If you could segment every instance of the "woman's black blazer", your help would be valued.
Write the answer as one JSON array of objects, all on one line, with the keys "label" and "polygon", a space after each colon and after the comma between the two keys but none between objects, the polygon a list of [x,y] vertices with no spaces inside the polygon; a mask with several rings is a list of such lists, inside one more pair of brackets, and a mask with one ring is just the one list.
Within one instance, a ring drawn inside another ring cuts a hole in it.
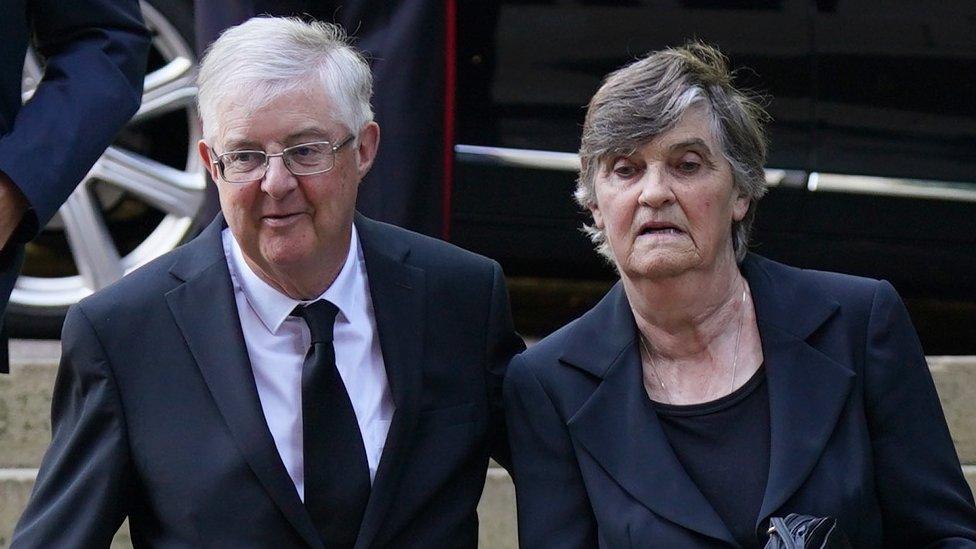
[{"label": "woman's black blazer", "polygon": [[[942,541],[941,547],[976,547],[976,514],[919,341],[902,302],[888,282],[831,273],[800,270],[750,254],[741,265],[754,300],[769,390],[771,441],[770,470],[756,531],[765,532],[769,517],[796,513],[836,517],[855,547],[922,547]],[[634,320],[620,283],[593,309],[517,357],[509,367],[505,393],[522,547],[726,547],[738,546],[725,525],[683,469],[669,445],[643,387]]]}]

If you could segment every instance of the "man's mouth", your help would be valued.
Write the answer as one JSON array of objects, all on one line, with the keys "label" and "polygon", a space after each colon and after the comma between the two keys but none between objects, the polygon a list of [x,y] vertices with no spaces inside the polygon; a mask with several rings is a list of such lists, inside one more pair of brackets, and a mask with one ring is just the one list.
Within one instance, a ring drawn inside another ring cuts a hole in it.
[{"label": "man's mouth", "polygon": [[296,221],[304,212],[294,212],[292,213],[281,213],[267,214],[261,217],[265,223],[272,225],[285,225]]}]

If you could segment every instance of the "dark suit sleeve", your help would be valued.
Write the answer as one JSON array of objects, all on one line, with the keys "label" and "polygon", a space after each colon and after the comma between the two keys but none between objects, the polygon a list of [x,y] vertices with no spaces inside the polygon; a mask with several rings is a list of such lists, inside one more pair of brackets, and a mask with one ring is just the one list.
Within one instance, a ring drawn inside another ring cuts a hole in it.
[{"label": "dark suit sleeve", "polygon": [[503,383],[508,364],[514,355],[525,349],[524,342],[515,330],[511,313],[509,297],[502,269],[496,262],[492,262],[493,266],[490,310],[489,312],[486,357],[488,387],[492,421],[491,456],[504,467],[510,470],[511,460],[505,423],[505,416],[503,404]]},{"label": "dark suit sleeve", "polygon": [[597,528],[567,428],[539,380],[521,357],[517,356],[510,364],[505,384],[505,401],[513,462],[513,478],[516,490],[519,542],[520,546],[527,549],[551,547],[556,548],[589,548],[597,546]]},{"label": "dark suit sleeve", "polygon": [[930,545],[948,547],[976,547],[976,513],[971,492],[965,481],[925,357],[906,309],[890,283],[881,282],[875,292],[866,343],[865,386],[867,410],[875,468],[875,480],[884,520],[885,546],[925,547]]},{"label": "dark suit sleeve", "polygon": [[125,123],[139,108],[150,37],[142,22],[137,0],[36,0],[27,2],[29,19],[33,25],[37,50],[47,60],[44,77],[30,100],[20,109],[13,122],[12,130],[0,139],[0,169],[18,186],[29,202],[30,209],[16,232],[19,240],[30,239],[50,219]]},{"label": "dark suit sleeve", "polygon": [[62,333],[63,351],[52,404],[52,443],[44,457],[27,507],[17,525],[12,541],[12,548],[84,547],[88,548],[107,547],[125,518],[133,481],[129,463],[128,444],[121,403],[112,371],[94,330],[82,311],[76,306],[69,310]]}]

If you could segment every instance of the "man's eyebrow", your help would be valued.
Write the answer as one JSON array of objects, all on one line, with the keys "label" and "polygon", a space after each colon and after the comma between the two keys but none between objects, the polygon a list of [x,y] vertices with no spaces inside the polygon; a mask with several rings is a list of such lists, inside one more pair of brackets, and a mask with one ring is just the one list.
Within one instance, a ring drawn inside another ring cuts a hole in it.
[{"label": "man's eyebrow", "polygon": [[319,128],[312,127],[308,128],[305,128],[291,133],[282,140],[290,143],[303,139],[312,139],[330,141],[330,136],[326,131]]},{"label": "man's eyebrow", "polygon": [[225,142],[224,147],[225,151],[252,150],[262,150],[260,145],[253,141],[246,139],[232,139]]},{"label": "man's eyebrow", "polygon": [[[289,134],[279,141],[286,145],[312,141],[332,141],[329,135],[325,130],[314,127],[310,127],[297,130]],[[227,141],[224,145],[226,151],[249,150],[263,150],[262,144],[247,138],[235,138]]]},{"label": "man's eyebrow", "polygon": [[668,148],[673,151],[674,150],[698,147],[702,148],[711,156],[713,153],[707,144],[702,138],[694,137],[671,144]]}]

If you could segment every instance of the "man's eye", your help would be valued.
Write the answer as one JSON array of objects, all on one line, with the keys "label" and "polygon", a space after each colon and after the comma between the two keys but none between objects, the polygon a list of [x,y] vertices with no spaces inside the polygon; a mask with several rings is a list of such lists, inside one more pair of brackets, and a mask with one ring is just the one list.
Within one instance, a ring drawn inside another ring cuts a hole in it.
[{"label": "man's eye", "polygon": [[699,169],[701,165],[697,162],[691,161],[686,160],[679,163],[677,166],[678,171],[682,173],[689,174],[695,173]]},{"label": "man's eye", "polygon": [[324,162],[327,157],[327,150],[325,146],[321,144],[309,144],[305,145],[299,145],[289,150],[287,154],[287,160],[291,162],[296,162],[304,166],[314,166]]},{"label": "man's eye", "polygon": [[225,160],[230,163],[251,163],[255,161],[257,156],[254,152],[239,152],[229,153],[225,156]]}]

